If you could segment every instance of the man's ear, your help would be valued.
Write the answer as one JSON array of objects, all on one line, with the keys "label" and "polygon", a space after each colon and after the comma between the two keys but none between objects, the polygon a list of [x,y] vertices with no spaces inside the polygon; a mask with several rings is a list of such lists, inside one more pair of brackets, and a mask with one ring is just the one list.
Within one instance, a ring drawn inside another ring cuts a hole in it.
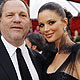
[{"label": "man's ear", "polygon": [[36,50],[37,46],[35,44],[34,46],[33,44],[32,49]]},{"label": "man's ear", "polygon": [[28,31],[29,31],[32,26],[32,24],[31,20],[29,20]]}]

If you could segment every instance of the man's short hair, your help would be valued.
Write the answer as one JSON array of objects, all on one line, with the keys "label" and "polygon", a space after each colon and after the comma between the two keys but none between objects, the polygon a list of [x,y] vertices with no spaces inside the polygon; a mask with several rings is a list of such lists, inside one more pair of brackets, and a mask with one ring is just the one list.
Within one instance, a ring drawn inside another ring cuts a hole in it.
[{"label": "man's short hair", "polygon": [[[0,6],[0,18],[2,15],[2,13],[4,5],[7,1],[12,1],[10,0],[3,0]],[[25,1],[23,0],[19,0],[23,2],[26,7],[27,8],[29,17],[30,17],[29,7]]]}]

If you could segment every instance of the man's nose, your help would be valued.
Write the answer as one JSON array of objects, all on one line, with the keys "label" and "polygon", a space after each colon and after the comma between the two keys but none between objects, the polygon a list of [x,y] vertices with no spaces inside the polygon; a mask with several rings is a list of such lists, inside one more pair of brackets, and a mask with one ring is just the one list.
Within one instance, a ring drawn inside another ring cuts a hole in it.
[{"label": "man's nose", "polygon": [[14,17],[13,22],[16,23],[21,23],[21,20],[19,15],[17,13]]}]

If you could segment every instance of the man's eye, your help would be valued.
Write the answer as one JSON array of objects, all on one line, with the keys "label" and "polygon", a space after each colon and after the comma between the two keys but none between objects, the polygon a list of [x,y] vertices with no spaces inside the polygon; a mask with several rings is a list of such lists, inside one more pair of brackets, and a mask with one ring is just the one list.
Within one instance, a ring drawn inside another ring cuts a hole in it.
[{"label": "man's eye", "polygon": [[49,24],[51,25],[55,23],[57,21],[50,21]]},{"label": "man's eye", "polygon": [[8,14],[10,15],[6,15],[9,16],[14,16],[12,14]]},{"label": "man's eye", "polygon": [[44,27],[44,24],[39,24],[39,27]]},{"label": "man's eye", "polygon": [[20,16],[25,17],[27,16],[23,14]]}]

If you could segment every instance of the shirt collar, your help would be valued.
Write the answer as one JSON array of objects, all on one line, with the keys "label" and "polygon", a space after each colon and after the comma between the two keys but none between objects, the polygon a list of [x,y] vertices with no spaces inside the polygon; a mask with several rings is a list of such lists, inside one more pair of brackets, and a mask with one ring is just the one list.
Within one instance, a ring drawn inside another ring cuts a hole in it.
[{"label": "shirt collar", "polygon": [[[5,40],[3,36],[1,36],[1,38],[8,52],[11,58],[15,52],[17,48],[17,47],[14,46]],[[18,48],[21,48],[22,51],[24,44],[25,46],[25,43],[23,44]]]}]

